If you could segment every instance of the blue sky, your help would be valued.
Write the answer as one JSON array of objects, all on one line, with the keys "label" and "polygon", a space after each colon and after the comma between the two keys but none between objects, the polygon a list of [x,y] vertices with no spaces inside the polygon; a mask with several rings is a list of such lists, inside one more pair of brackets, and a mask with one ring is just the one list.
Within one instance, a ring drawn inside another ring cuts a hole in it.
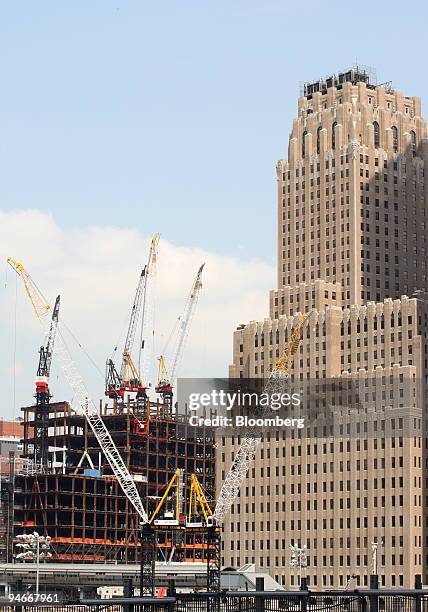
[{"label": "blue sky", "polygon": [[[146,2],[142,0],[0,1],[0,117],[0,256],[21,258],[51,301],[60,292],[64,317],[101,370],[126,318],[139,271],[146,258],[147,238],[156,231],[161,232],[157,341],[158,351],[178,314],[196,268],[205,260],[204,288],[179,376],[225,375],[232,356],[232,332],[237,324],[268,316],[268,289],[275,287],[276,220],[276,159],[287,156],[287,142],[301,84],[358,62],[376,67],[379,81],[392,80],[396,89],[428,99],[425,64],[427,8],[421,1],[409,5],[361,0],[358,4],[333,1],[238,0]],[[4,414],[17,414],[19,406],[31,402],[36,358],[41,335],[21,288],[17,294],[14,278],[2,268],[0,382],[8,401]],[[75,356],[95,398],[103,396],[102,382],[77,350]],[[69,397],[61,379],[55,374],[54,397]]]},{"label": "blue sky", "polygon": [[53,213],[56,222],[66,229],[99,226],[134,227],[146,236],[156,231],[177,245],[197,247],[243,259],[257,258],[273,265],[276,247],[276,200],[275,159],[286,156],[287,142],[301,81],[314,79],[358,61],[376,67],[379,81],[391,80],[398,89],[427,98],[426,67],[426,3],[367,2],[249,0],[205,2],[189,0],[154,2],[123,0],[24,1],[0,2],[1,139],[0,152],[0,206],[1,210],[37,209]]}]

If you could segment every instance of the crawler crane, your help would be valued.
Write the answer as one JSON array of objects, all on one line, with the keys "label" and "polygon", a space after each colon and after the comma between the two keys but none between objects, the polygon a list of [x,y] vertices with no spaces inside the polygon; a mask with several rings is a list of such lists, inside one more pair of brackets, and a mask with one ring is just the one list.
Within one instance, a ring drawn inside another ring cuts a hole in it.
[{"label": "crawler crane", "polygon": [[[238,496],[249,469],[254,460],[257,449],[263,436],[257,431],[250,433],[243,439],[222,485],[211,519],[212,525],[208,531],[208,542],[212,544],[216,551],[215,555],[218,566],[213,568],[209,585],[209,590],[215,591],[220,589],[220,528],[231,507]],[[271,395],[275,393],[282,393],[284,384],[289,377],[294,362],[294,358],[298,350],[302,336],[305,323],[311,313],[297,315],[296,320],[289,339],[285,344],[281,354],[274,366],[264,389],[264,394]]]},{"label": "crawler crane", "polygon": [[[62,338],[61,330],[59,328],[57,342],[57,356],[66,377],[73,391],[73,408],[76,412],[85,416],[95,435],[124,493],[140,517],[141,531],[141,587],[140,591],[142,595],[153,595],[155,586],[154,580],[156,548],[154,526],[155,517],[149,518],[134,481],[93,403]],[[238,495],[261,440],[261,434],[255,432],[249,434],[243,439],[223,484],[213,513],[197,484],[193,483],[193,493],[199,501],[204,519],[203,525],[192,525],[192,510],[195,506],[194,496],[190,504],[190,513],[188,517],[188,529],[202,528],[207,536],[208,549],[214,551],[208,562],[208,572],[207,587],[208,591],[218,591],[220,587],[220,536],[222,523]],[[283,385],[289,376],[301,339],[305,323],[310,315],[298,315],[290,337],[272,371],[264,390],[267,395],[283,391]],[[25,289],[38,319],[43,322],[50,309],[45,299],[21,264],[9,258],[9,262],[23,280]],[[159,523],[155,527],[162,527]]]}]

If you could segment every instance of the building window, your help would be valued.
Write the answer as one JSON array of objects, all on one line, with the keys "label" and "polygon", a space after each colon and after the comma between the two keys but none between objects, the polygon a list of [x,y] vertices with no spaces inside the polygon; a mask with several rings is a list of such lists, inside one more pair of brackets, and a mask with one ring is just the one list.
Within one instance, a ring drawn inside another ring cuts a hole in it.
[{"label": "building window", "polygon": [[411,139],[411,148],[413,157],[417,156],[416,155],[416,135],[415,131],[412,130],[410,133]]},{"label": "building window", "polygon": [[374,145],[377,149],[380,145],[380,133],[378,121],[373,123],[374,131]]},{"label": "building window", "polygon": [[336,146],[335,129],[337,122],[334,122],[332,126],[332,149],[334,150]]},{"label": "building window", "polygon": [[305,156],[305,138],[307,134],[307,133],[306,129],[303,133],[302,138],[302,158],[306,157]]},{"label": "building window", "polygon": [[394,153],[397,153],[398,151],[398,130],[396,126],[393,126],[392,128],[393,142],[393,149]]},{"label": "building window", "polygon": [[321,153],[320,152],[320,135],[322,127],[323,126],[319,126],[317,130],[317,154]]}]

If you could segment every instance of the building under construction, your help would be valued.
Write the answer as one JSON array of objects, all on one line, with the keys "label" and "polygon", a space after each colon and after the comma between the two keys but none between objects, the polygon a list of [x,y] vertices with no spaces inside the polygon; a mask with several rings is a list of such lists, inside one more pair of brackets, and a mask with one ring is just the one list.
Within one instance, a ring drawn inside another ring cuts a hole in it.
[{"label": "building under construction", "polygon": [[[38,409],[36,405],[23,408],[24,426],[24,462],[18,462],[14,473],[13,532],[8,537],[34,531],[51,536],[52,561],[78,561],[132,562],[139,561],[139,517],[121,489],[84,416],[76,414],[67,402],[55,402],[46,407],[46,443],[48,450],[48,463],[42,469],[32,461],[37,442],[35,438],[35,415]],[[174,414],[168,403],[147,403],[144,415],[136,400],[102,405],[100,401],[100,413],[136,484],[149,513],[155,508],[178,467],[182,476],[181,512],[186,513],[191,473],[197,476],[209,500],[215,496],[215,450],[211,432],[204,429],[188,432],[187,417]],[[180,542],[180,532],[159,531],[156,536],[159,560],[201,561],[206,559],[204,537],[187,533]],[[172,495],[161,510],[167,514],[170,509],[169,504],[176,504],[177,500]]]},{"label": "building under construction", "polygon": [[[159,234],[151,239],[148,262],[140,273],[119,369],[111,358],[106,361],[105,395],[108,399],[97,407],[91,399],[59,329],[60,295],[51,308],[22,264],[10,258],[8,262],[23,280],[27,294],[39,321],[51,313],[44,344],[40,349],[36,380],[36,404],[23,408],[23,452],[21,460],[10,468],[8,506],[9,521],[7,555],[9,562],[13,557],[13,541],[22,534],[34,532],[50,537],[51,561],[76,562],[141,562],[141,593],[154,594],[154,561],[207,561],[209,587],[219,587],[219,530],[209,524],[212,511],[208,502],[215,496],[215,451],[212,431],[190,426],[187,412],[179,414],[173,398],[173,386],[201,286],[202,264],[199,269],[187,298],[183,314],[178,318],[176,342],[168,370],[164,357],[160,356],[155,401],[150,397],[149,384],[141,374],[149,371],[147,357],[151,354],[149,346],[154,330],[150,318],[151,281],[155,273]],[[72,406],[66,402],[51,402],[49,379],[54,346],[56,356],[73,393]],[[139,322],[141,329],[136,361],[131,355]]]}]

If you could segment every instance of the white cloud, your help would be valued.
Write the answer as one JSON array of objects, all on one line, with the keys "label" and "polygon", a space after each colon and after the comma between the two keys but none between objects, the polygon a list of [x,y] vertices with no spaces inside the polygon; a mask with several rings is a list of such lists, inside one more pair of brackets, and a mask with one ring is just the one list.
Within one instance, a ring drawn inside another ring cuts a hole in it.
[{"label": "white cloud", "polygon": [[[22,261],[46,297],[53,302],[57,294],[61,293],[61,316],[103,373],[105,359],[112,351],[127,323],[139,273],[147,258],[150,237],[135,230],[110,227],[89,227],[81,229],[62,229],[50,214],[30,210],[14,212],[0,212],[0,255],[3,269],[0,301],[2,316],[0,326],[3,347],[0,359],[0,383],[4,393],[2,416],[9,417],[14,414],[14,389],[13,364],[15,360],[16,406],[32,402],[38,348],[42,340],[41,331],[23,291],[23,287],[5,261],[7,255]],[[259,261],[243,261],[198,249],[174,245],[160,236],[155,315],[156,326],[155,355],[159,355],[178,316],[183,310],[185,299],[200,263],[205,262],[203,288],[179,373],[183,376],[225,376],[232,357],[232,333],[238,323],[268,316],[268,291],[274,284],[274,269]],[[103,397],[103,379],[80,348],[71,341],[71,348],[95,401]],[[56,399],[70,399],[70,393],[55,365],[52,372],[52,389]],[[14,357],[16,308],[16,353]],[[119,349],[124,341],[121,335]]]}]

